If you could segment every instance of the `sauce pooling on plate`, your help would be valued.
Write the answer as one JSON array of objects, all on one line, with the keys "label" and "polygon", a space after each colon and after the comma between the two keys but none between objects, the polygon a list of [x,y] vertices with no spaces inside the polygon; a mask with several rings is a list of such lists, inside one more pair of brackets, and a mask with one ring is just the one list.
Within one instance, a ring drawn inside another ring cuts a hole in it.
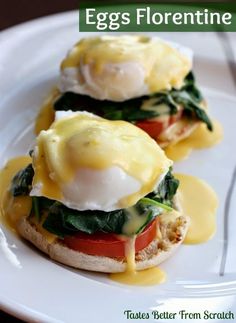
[{"label": "sauce pooling on plate", "polygon": [[196,177],[190,175],[180,174],[175,174],[175,177],[180,180],[179,195],[180,204],[183,210],[183,213],[190,217],[190,226],[184,241],[185,244],[196,244],[205,242],[212,238],[216,230],[216,213],[218,205],[218,199],[216,194],[212,188],[208,184],[202,180]]},{"label": "sauce pooling on plate", "polygon": [[110,274],[110,276],[111,280],[124,284],[131,285],[146,286],[150,286],[160,284],[165,282],[166,280],[166,274],[164,271],[157,267],[153,267],[151,268],[139,271],[135,271],[129,272],[131,271],[126,271],[122,273],[116,273]]},{"label": "sauce pooling on plate", "polygon": [[125,284],[132,285],[137,285],[142,286],[153,285],[163,283],[166,281],[166,273],[157,267],[153,267],[145,270],[138,271],[136,270],[135,255],[135,242],[136,236],[127,240],[126,245],[126,260],[127,264],[126,271],[121,273],[114,273],[110,274],[110,278],[114,281]]},{"label": "sauce pooling on plate", "polygon": [[205,124],[200,124],[194,132],[190,136],[183,140],[175,144],[169,146],[164,150],[167,156],[174,161],[178,161],[187,158],[193,149],[197,149],[208,148],[213,146],[221,141],[223,137],[223,129],[220,123],[214,120],[213,127],[213,131],[211,132],[207,129]]},{"label": "sauce pooling on plate", "polygon": [[[32,162],[31,157],[27,156],[22,156],[9,160],[5,167],[0,171],[0,218],[5,225],[12,231],[16,233],[18,229],[16,229],[18,221],[30,214],[32,206],[32,198],[29,196],[13,196],[9,190],[11,185],[12,180],[16,173],[25,167]],[[51,243],[56,240],[57,236],[49,232],[42,227],[42,223],[45,218],[43,214],[42,216],[41,223],[37,221],[34,217],[31,220],[37,228],[38,231],[43,234],[43,235],[48,242]]]},{"label": "sauce pooling on plate", "polygon": [[5,166],[0,172],[0,217],[6,226],[10,228],[12,231],[16,232],[16,223],[23,217],[29,215],[31,208],[31,198],[28,196],[23,196],[13,197],[9,190],[11,183],[12,179],[17,172],[31,163],[31,158],[27,156],[22,156],[9,160]]}]

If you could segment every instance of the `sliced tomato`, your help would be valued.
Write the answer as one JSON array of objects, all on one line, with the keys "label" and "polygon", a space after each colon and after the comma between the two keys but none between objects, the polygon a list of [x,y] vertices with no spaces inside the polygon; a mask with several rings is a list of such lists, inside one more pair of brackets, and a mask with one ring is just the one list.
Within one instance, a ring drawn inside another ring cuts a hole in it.
[{"label": "sliced tomato", "polygon": [[181,108],[176,114],[165,117],[163,121],[163,119],[158,120],[158,118],[151,120],[153,119],[138,121],[135,125],[142,129],[149,134],[152,138],[157,139],[161,132],[168,128],[171,125],[176,122],[181,118],[183,110]]},{"label": "sliced tomato", "polygon": [[[108,233],[98,232],[94,234],[88,234],[80,232],[72,236],[68,236],[64,238],[65,244],[70,248],[87,254],[99,256],[104,256],[117,258],[121,257],[125,257],[125,244],[127,240],[117,235]],[[137,236],[135,243],[135,253],[143,249],[153,241],[156,236],[158,222],[157,218],[146,227],[144,231]]]},{"label": "sliced tomato", "polygon": [[164,129],[164,123],[156,120],[154,121],[145,120],[143,121],[138,121],[135,125],[143,130],[149,134],[152,138],[156,139]]}]

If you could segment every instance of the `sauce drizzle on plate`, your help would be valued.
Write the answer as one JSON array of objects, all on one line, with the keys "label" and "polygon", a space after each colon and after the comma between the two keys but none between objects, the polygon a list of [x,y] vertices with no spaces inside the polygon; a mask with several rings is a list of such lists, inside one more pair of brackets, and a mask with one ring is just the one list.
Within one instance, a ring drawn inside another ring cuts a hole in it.
[{"label": "sauce drizzle on plate", "polygon": [[218,121],[213,121],[213,130],[211,133],[206,127],[206,125],[201,123],[197,128],[190,136],[183,140],[173,145],[169,145],[165,150],[167,157],[174,161],[182,160],[187,158],[193,149],[199,149],[208,148],[213,146],[221,141],[223,137],[223,129],[221,125]]}]

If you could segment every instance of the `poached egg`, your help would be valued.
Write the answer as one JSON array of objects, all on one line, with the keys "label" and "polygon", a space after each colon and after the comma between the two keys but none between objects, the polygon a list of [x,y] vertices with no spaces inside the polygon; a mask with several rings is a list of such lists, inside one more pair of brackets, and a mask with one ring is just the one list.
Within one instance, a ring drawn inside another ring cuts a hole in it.
[{"label": "poached egg", "polygon": [[170,90],[172,87],[179,88],[183,85],[183,81],[185,77],[192,68],[192,53],[190,49],[158,38],[144,36],[130,35],[124,35],[120,36],[107,36],[95,37],[83,39],[76,44],[68,54],[61,64],[61,72],[59,88],[62,93],[70,91],[78,94],[87,95],[100,100],[122,101],[164,90]]},{"label": "poached egg", "polygon": [[86,112],[61,111],[56,113],[56,119],[49,129],[39,134],[33,153],[33,166],[35,173],[30,196],[41,196],[58,201],[70,208],[78,210],[97,210],[110,211],[132,206],[140,199],[155,189],[173,162],[166,157],[162,149],[144,131],[125,121],[110,121]]}]

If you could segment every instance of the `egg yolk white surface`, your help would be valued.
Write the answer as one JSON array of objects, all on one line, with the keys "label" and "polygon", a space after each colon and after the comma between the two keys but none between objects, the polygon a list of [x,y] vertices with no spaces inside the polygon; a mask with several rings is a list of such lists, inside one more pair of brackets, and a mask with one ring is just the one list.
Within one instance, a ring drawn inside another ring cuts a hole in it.
[{"label": "egg yolk white surface", "polygon": [[168,90],[173,87],[178,88],[182,86],[184,78],[192,68],[192,53],[190,49],[156,38],[151,38],[144,36],[136,36],[126,35],[124,36],[103,36],[83,39],[75,45],[61,64],[60,91],[65,92],[70,91],[76,93],[87,95],[100,100],[122,101],[163,90]]},{"label": "egg yolk white surface", "polygon": [[70,208],[81,210],[98,210],[109,211],[132,206],[141,198],[155,189],[158,184],[173,163],[165,155],[161,148],[144,131],[125,121],[110,121],[85,112],[57,112],[56,119],[48,131],[42,131],[37,138],[37,143],[33,155],[33,165],[35,172],[30,196],[42,196],[59,201]]}]

